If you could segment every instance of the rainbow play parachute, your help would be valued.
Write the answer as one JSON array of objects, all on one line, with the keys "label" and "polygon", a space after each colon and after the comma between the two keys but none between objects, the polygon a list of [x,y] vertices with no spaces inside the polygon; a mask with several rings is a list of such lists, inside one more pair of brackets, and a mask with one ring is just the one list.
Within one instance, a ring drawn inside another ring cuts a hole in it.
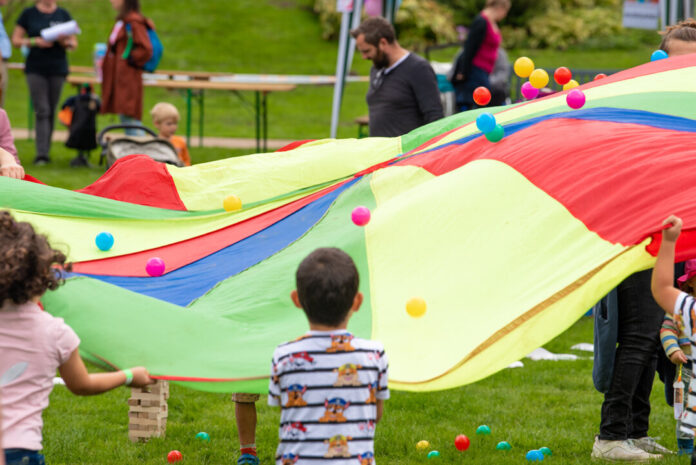
[{"label": "rainbow play parachute", "polygon": [[[672,212],[683,216],[687,228],[678,245],[679,258],[696,257],[696,160],[696,56],[687,56],[650,63],[583,86],[588,102],[582,110],[570,110],[563,93],[527,103],[494,110],[507,135],[500,143],[490,143],[474,126],[475,111],[442,120],[399,138],[309,142],[286,152],[239,157],[182,169],[157,164],[142,156],[124,159],[82,193],[0,178],[0,205],[48,235],[53,244],[66,250],[76,266],[64,286],[42,298],[47,311],[65,319],[81,336],[83,355],[110,368],[144,364],[155,374],[207,391],[266,392],[273,347],[306,331],[305,317],[289,302],[296,268],[303,257],[319,246],[337,246],[349,252],[358,265],[365,302],[349,327],[356,335],[382,340],[390,357],[392,388],[420,391],[443,389],[473,382],[500,370],[565,330],[603,295],[631,273],[651,266],[659,241],[659,222]],[[358,204],[372,209],[372,220],[363,229],[351,223],[351,212]],[[428,302],[426,315],[413,319],[405,310],[406,301],[417,296]],[[145,262],[154,255],[166,261],[166,274],[155,278],[145,274]],[[113,233],[116,243],[108,253],[98,250],[93,240],[101,230]],[[231,193],[241,198],[245,208],[236,212],[224,212],[221,201]]]}]

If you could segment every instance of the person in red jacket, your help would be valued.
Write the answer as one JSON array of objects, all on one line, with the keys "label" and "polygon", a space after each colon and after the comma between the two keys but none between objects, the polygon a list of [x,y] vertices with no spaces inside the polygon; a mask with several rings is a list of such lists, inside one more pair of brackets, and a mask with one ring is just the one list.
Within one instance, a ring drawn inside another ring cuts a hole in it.
[{"label": "person in red jacket", "polygon": [[[139,123],[142,118],[143,104],[143,96],[142,67],[152,58],[153,50],[147,32],[148,28],[154,29],[152,22],[141,14],[139,0],[110,0],[114,9],[119,12],[117,19],[108,41],[107,52],[102,65],[102,113],[119,115],[122,123]],[[134,134],[138,131],[125,131],[129,134]]]}]

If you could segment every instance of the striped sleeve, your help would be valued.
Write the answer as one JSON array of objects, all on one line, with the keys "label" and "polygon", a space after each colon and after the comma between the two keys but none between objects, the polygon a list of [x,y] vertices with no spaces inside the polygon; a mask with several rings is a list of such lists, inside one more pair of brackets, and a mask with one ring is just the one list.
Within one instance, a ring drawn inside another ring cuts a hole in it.
[{"label": "striped sleeve", "polygon": [[268,405],[277,407],[281,405],[281,392],[279,380],[278,365],[278,355],[276,350],[273,357],[269,385]]},{"label": "striped sleeve", "polygon": [[665,354],[669,357],[675,352],[680,349],[678,337],[679,332],[676,324],[671,315],[665,314],[660,332],[660,338]]},{"label": "striped sleeve", "polygon": [[676,300],[674,310],[674,315],[680,317],[685,332],[688,337],[693,340],[693,336],[696,332],[694,328],[694,325],[696,318],[694,318],[694,298],[688,294],[681,292]]},{"label": "striped sleeve", "polygon": [[379,361],[379,369],[378,388],[376,396],[377,399],[384,400],[389,399],[390,393],[388,387],[388,359],[386,353],[382,352]]}]

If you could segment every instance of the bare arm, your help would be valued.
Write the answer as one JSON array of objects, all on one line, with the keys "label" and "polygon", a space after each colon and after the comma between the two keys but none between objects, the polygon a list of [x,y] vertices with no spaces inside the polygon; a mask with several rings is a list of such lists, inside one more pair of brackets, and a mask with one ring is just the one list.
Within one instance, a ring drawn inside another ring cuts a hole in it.
[{"label": "bare arm", "polygon": [[49,48],[53,46],[54,42],[49,42],[45,40],[40,36],[31,38],[27,37],[27,32],[22,26],[16,25],[13,31],[11,41],[14,46],[18,48],[25,46],[29,47],[36,46],[42,48]]},{"label": "bare arm", "polygon": [[16,162],[15,157],[4,149],[0,148],[0,176],[5,176],[17,179],[23,179],[25,174],[24,170],[22,166]]},{"label": "bare arm", "polygon": [[682,226],[682,220],[676,216],[672,215],[663,222],[664,225],[672,224],[669,228],[664,230],[662,240],[654,269],[652,274],[651,289],[655,300],[667,313],[674,313],[674,306],[681,292],[673,286],[674,278],[674,263],[675,257],[676,241],[680,234]]},{"label": "bare arm", "polygon": [[[76,349],[65,363],[59,367],[60,374],[69,390],[74,394],[83,396],[99,394],[108,391],[125,384],[126,380],[125,372],[121,371],[107,373],[89,374],[79,354],[78,348]],[[134,387],[142,387],[154,383],[146,369],[142,367],[137,367],[132,369],[133,375],[133,380],[131,385]]]},{"label": "bare arm", "polygon": [[382,399],[377,399],[376,406],[377,411],[376,412],[376,422],[380,421],[383,415],[384,405],[384,400]]}]

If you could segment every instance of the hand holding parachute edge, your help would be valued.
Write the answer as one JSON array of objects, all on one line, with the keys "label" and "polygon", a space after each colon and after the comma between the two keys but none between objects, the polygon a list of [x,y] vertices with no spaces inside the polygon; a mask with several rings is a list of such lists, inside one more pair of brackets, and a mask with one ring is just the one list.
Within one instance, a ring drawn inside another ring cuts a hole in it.
[{"label": "hand holding parachute edge", "polygon": [[662,222],[663,230],[663,237],[665,241],[675,242],[680,235],[683,223],[681,219],[675,215],[671,215]]}]

